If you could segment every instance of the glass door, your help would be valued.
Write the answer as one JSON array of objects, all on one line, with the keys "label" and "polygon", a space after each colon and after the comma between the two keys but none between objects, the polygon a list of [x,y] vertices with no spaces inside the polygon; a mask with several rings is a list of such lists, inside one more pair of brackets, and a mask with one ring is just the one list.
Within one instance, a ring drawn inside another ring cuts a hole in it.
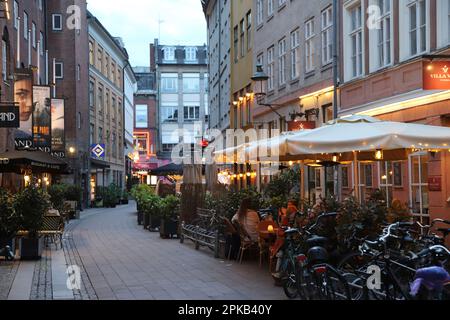
[{"label": "glass door", "polygon": [[420,152],[410,155],[409,159],[410,177],[410,205],[413,214],[419,218],[422,223],[429,223],[429,199],[428,176],[428,168],[427,153]]}]

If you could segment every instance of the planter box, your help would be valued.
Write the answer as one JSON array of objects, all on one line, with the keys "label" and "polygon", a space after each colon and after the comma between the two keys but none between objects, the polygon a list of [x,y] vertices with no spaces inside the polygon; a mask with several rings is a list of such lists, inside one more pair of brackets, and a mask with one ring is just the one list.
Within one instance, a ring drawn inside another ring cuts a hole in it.
[{"label": "planter box", "polygon": [[159,217],[155,217],[151,215],[145,215],[144,220],[144,228],[147,229],[152,232],[160,228],[161,224],[161,221]]},{"label": "planter box", "polygon": [[144,221],[144,214],[142,212],[138,212],[137,217],[137,219],[138,225],[142,225]]},{"label": "planter box", "polygon": [[41,258],[44,246],[44,238],[40,237],[36,239],[32,239],[26,238],[25,237],[20,239],[20,254],[21,260],[38,260]]},{"label": "planter box", "polygon": [[175,236],[179,237],[178,222],[178,221],[171,219],[161,219],[161,223],[160,234],[161,238],[165,238],[165,239],[169,238],[173,238]]}]

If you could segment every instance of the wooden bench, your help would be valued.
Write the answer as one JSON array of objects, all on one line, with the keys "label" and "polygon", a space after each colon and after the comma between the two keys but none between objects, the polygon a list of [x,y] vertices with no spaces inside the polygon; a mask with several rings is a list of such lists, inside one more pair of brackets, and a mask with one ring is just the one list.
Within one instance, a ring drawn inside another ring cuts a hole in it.
[{"label": "wooden bench", "polygon": [[186,239],[193,241],[195,245],[195,249],[198,250],[202,247],[206,247],[212,250],[214,253],[215,258],[219,258],[220,254],[220,246],[226,242],[220,238],[219,230],[212,225],[212,221],[217,215],[214,210],[208,210],[200,208],[197,211],[197,218],[193,220],[192,224],[187,224],[182,221],[181,229],[180,242],[184,243],[185,238]]}]

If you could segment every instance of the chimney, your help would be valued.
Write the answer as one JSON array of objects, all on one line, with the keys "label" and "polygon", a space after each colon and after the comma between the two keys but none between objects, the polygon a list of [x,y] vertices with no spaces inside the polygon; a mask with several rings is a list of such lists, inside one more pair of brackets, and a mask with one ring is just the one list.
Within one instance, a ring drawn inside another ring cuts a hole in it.
[{"label": "chimney", "polygon": [[156,69],[156,59],[155,50],[155,46],[154,44],[150,44],[150,67],[151,71],[155,71]]}]

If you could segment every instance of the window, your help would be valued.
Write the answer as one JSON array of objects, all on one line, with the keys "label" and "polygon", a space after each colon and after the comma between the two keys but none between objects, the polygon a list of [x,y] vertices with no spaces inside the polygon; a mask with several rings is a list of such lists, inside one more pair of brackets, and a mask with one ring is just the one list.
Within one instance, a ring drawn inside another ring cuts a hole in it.
[{"label": "window", "polygon": [[257,0],[257,24],[258,26],[262,24],[263,23],[264,11],[264,0]]},{"label": "window", "polygon": [[104,102],[103,91],[103,85],[99,85],[98,90],[97,106],[98,106],[99,113],[103,113]]},{"label": "window", "polygon": [[393,185],[398,188],[403,187],[403,166],[402,162],[393,162]]},{"label": "window", "polygon": [[112,105],[111,112],[111,117],[113,122],[115,123],[116,121],[116,98],[114,95],[112,98],[111,107]]},{"label": "window", "polygon": [[291,79],[295,79],[299,76],[300,72],[300,43],[299,39],[300,33],[299,28],[291,33],[290,40],[291,38]]},{"label": "window", "polygon": [[41,52],[39,52],[42,57],[44,53],[44,36],[42,32],[40,32],[40,49],[39,51]]},{"label": "window", "polygon": [[62,15],[60,14],[53,14],[52,17],[52,27],[53,31],[61,31],[63,29],[62,20]]},{"label": "window", "polygon": [[110,75],[109,70],[109,64],[110,58],[108,54],[106,54],[105,59],[104,69],[103,72],[106,77],[109,78]]},{"label": "window", "polygon": [[322,65],[326,65],[332,62],[333,57],[332,52],[333,44],[333,40],[332,34],[333,30],[332,25],[333,27],[333,14],[332,7],[329,7],[322,12],[321,19],[321,23],[322,29],[321,33],[322,37]]},{"label": "window", "polygon": [[252,32],[251,28],[252,24],[252,18],[251,11],[249,11],[246,16],[247,24],[247,50],[250,50],[252,47]]},{"label": "window", "polygon": [[175,48],[171,47],[165,47],[163,50],[164,56],[164,60],[169,61],[174,61],[175,59]]},{"label": "window", "polygon": [[32,23],[32,44],[33,48],[36,48],[37,39],[36,38],[36,25],[33,21]]},{"label": "window", "polygon": [[305,66],[306,72],[310,72],[314,70],[314,53],[315,55],[314,48],[314,20],[312,19],[308,21],[307,21],[305,25],[305,52],[306,64]]},{"label": "window", "polygon": [[161,88],[163,93],[177,93],[178,91],[178,74],[172,73],[174,74],[162,74],[161,79]]},{"label": "window", "polygon": [[186,73],[184,74],[183,75],[183,92],[186,93],[200,93],[200,74],[194,73]]},{"label": "window", "polygon": [[161,107],[161,120],[164,122],[177,122],[178,120],[178,107],[174,106],[170,107]]},{"label": "window", "polygon": [[185,49],[185,60],[188,61],[196,61],[197,59],[197,48],[193,47],[189,47]]},{"label": "window", "polygon": [[410,207],[412,207],[413,213],[420,218],[421,223],[428,223],[429,215],[429,197],[428,174],[428,162],[426,153],[417,153],[410,156],[409,164],[411,173],[410,174]]},{"label": "window", "polygon": [[116,133],[112,133],[112,153],[114,158],[117,158],[117,142]]},{"label": "window", "polygon": [[349,188],[349,167],[347,166],[343,166],[342,169],[342,187],[345,188]]},{"label": "window", "polygon": [[363,72],[363,42],[362,35],[363,37],[362,20],[362,8],[360,3],[358,5],[350,9],[351,21],[351,30],[350,34],[351,44],[351,74],[353,78],[356,77],[361,76]]},{"label": "window", "polygon": [[14,28],[17,30],[19,27],[19,5],[17,1],[14,1],[14,5],[13,10],[14,10],[13,14],[14,18]]},{"label": "window", "polygon": [[238,27],[237,25],[234,29],[234,34],[233,32],[234,40],[234,61],[237,62],[238,60],[239,55],[238,46],[239,41],[238,36],[239,32]]},{"label": "window", "polygon": [[91,108],[94,108],[95,104],[95,85],[93,81],[90,81],[89,84],[89,104]]},{"label": "window", "polygon": [[91,123],[90,126],[90,145],[94,144],[95,134],[95,125]]},{"label": "window", "polygon": [[240,23],[240,56],[241,58],[245,56],[245,44],[244,46],[245,40],[245,21],[243,18]]},{"label": "window", "polygon": [[279,85],[281,86],[285,84],[286,82],[286,39],[283,39],[279,41],[278,45],[279,63],[278,61],[279,73]]},{"label": "window", "polygon": [[90,65],[94,65],[95,61],[94,52],[94,44],[91,40],[89,43],[89,59]]},{"label": "window", "polygon": [[425,52],[427,49],[427,33],[426,0],[417,0],[413,1],[409,4],[409,30],[410,52],[412,56]]},{"label": "window", "polygon": [[267,59],[268,67],[268,77],[269,75],[268,84],[268,90],[270,91],[274,89],[275,68],[274,53],[275,49],[276,48],[272,47],[268,49]]},{"label": "window", "polygon": [[378,5],[380,9],[380,18],[378,22],[379,27],[378,34],[377,48],[378,56],[378,67],[383,67],[391,64],[391,0],[378,0]]},{"label": "window", "polygon": [[184,119],[187,120],[199,120],[200,118],[200,107],[198,106],[185,106],[184,109]]},{"label": "window", "polygon": [[64,67],[63,62],[56,62],[55,65],[55,75],[56,79],[63,79],[64,77]]},{"label": "window", "polygon": [[23,31],[24,35],[24,39],[28,40],[29,28],[28,14],[25,12],[24,13],[23,25],[24,25]]},{"label": "window", "polygon": [[333,106],[332,104],[328,104],[323,106],[322,107],[323,123],[326,123],[334,119],[334,113]]},{"label": "window", "polygon": [[98,143],[103,143],[103,129],[104,128],[100,127],[98,129]]},{"label": "window", "polygon": [[2,40],[2,79],[5,81],[7,81],[7,42],[4,40]]},{"label": "window", "polygon": [[163,144],[162,147],[162,151],[165,152],[172,152],[172,150],[178,145],[176,144]]},{"label": "window", "polygon": [[278,6],[281,7],[286,4],[286,0],[278,0]]},{"label": "window", "polygon": [[116,78],[115,63],[111,62],[111,78],[110,78],[114,83],[116,82]]},{"label": "window", "polygon": [[148,106],[146,105],[136,105],[136,128],[147,128],[148,126]]},{"label": "window", "polygon": [[103,69],[103,50],[100,46],[100,48],[98,48],[97,53],[97,70],[102,71]]},{"label": "window", "polygon": [[268,7],[268,15],[269,17],[273,15],[274,11],[274,6],[273,1],[275,0],[269,0],[267,1]]}]

